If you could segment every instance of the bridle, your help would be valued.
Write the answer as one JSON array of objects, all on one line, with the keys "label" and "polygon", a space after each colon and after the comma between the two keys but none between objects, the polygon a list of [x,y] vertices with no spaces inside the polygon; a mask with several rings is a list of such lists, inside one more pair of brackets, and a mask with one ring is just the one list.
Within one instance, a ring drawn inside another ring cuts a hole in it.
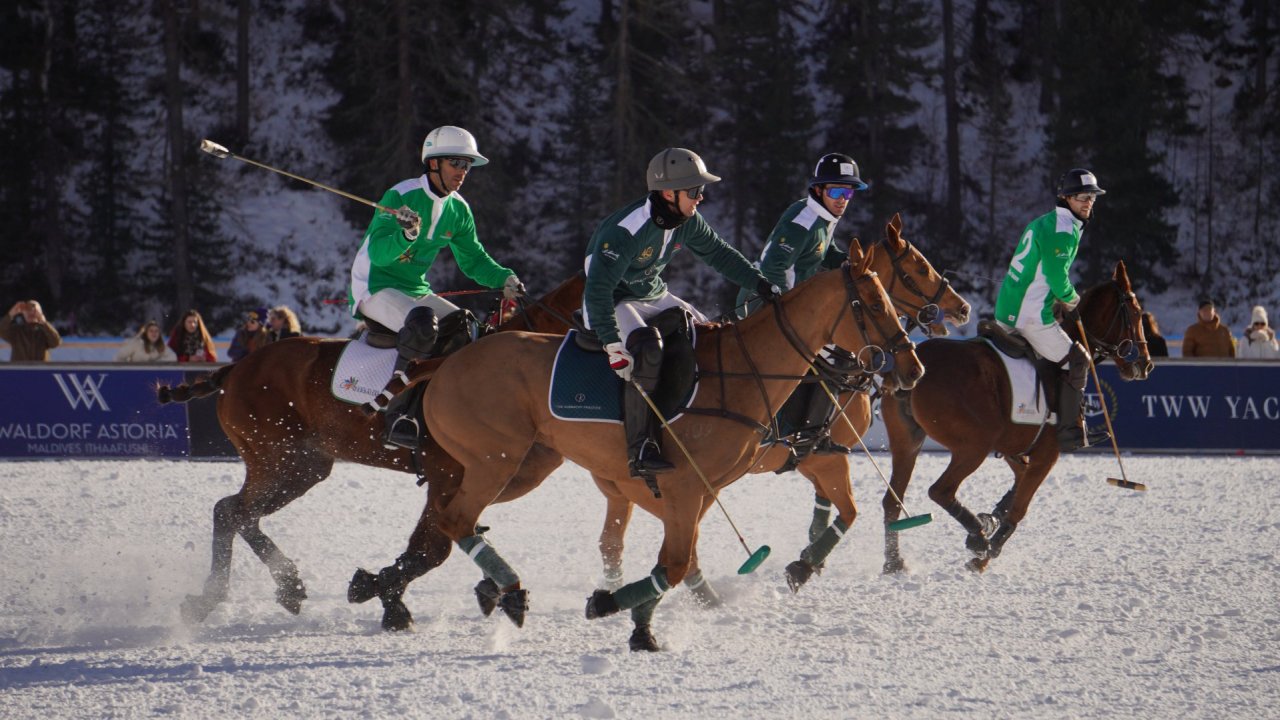
[{"label": "bridle", "polygon": [[[886,293],[893,299],[895,306],[903,306],[916,313],[912,316],[907,316],[909,330],[913,324],[919,327],[926,336],[932,336],[931,325],[937,322],[942,315],[938,302],[952,288],[947,278],[942,278],[937,290],[933,295],[926,294],[902,263],[915,249],[909,241],[903,240],[905,247],[901,253],[895,256],[889,248],[887,242],[883,245],[889,254],[893,272]],[[900,300],[894,296],[893,291],[899,281],[911,293],[925,302],[920,304]]]},{"label": "bridle", "polygon": [[[1134,317],[1133,306],[1137,305],[1137,297],[1133,291],[1122,288],[1119,282],[1113,280],[1110,284],[1115,290],[1117,298],[1117,307],[1106,329],[1100,336],[1085,329],[1086,338],[1096,357],[1112,357],[1128,362],[1133,362],[1129,358],[1133,350],[1137,349],[1137,357],[1141,357],[1147,349],[1147,341],[1139,331],[1139,319]],[[1120,340],[1114,343],[1108,342],[1105,338],[1114,337],[1118,325]]]}]

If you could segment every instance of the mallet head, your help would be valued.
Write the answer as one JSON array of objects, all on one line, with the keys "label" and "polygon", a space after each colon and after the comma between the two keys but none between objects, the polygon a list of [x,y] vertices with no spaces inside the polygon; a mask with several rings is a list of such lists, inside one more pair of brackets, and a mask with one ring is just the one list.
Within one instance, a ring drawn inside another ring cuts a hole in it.
[{"label": "mallet head", "polygon": [[207,139],[203,139],[200,146],[201,150],[221,159],[225,159],[231,155],[230,151],[224,147]]}]

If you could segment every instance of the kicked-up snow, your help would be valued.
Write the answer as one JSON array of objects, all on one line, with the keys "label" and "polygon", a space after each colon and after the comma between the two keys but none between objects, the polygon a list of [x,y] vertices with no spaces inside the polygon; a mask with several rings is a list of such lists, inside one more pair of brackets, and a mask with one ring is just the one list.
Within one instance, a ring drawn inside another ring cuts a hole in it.
[{"label": "kicked-up snow", "polygon": [[[411,586],[405,598],[418,623],[412,633],[384,634],[379,603],[347,604],[347,582],[358,565],[375,572],[400,554],[426,496],[410,476],[349,465],[261,525],[298,565],[310,596],[297,617],[276,606],[270,576],[242,541],[236,540],[230,599],[198,627],[183,626],[177,609],[185,594],[199,591],[208,569],[212,503],[240,488],[239,463],[78,461],[0,462],[0,717],[219,717],[587,718],[810,717],[1261,718],[1280,714],[1280,458],[1126,456],[1128,476],[1151,486],[1145,494],[1106,485],[1117,469],[1114,456],[1064,456],[1042,487],[1023,523],[983,576],[969,572],[961,527],[928,500],[925,490],[946,464],[941,454],[923,456],[906,500],[911,513],[932,512],[934,522],[901,534],[906,574],[882,576],[881,484],[864,457],[853,462],[862,513],[819,577],[792,595],[782,573],[806,541],[812,489],[798,474],[748,476],[721,497],[750,545],[770,544],[773,555],[751,576],[734,573],[747,554],[715,507],[705,517],[699,548],[703,569],[726,603],[703,610],[679,587],[659,607],[653,627],[663,652],[631,653],[627,613],[587,622],[584,602],[602,575],[596,548],[604,502],[583,470],[566,464],[533,494],[485,513],[489,538],[531,590],[531,610],[522,630],[500,615],[481,617],[471,590],[481,574],[462,552]],[[1011,482],[1003,462],[990,459],[961,489],[961,500],[975,511],[989,511]],[[655,563],[661,528],[638,511],[628,538],[627,579],[640,579]]]}]

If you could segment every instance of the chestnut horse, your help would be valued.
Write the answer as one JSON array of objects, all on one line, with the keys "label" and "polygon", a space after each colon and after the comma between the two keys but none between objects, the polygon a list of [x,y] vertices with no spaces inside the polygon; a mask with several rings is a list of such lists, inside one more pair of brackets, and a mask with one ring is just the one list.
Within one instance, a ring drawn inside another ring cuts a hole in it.
[{"label": "chestnut horse", "polygon": [[[886,226],[883,244],[869,246],[870,267],[882,280],[897,313],[922,328],[927,335],[947,335],[943,319],[959,327],[969,322],[970,306],[901,233],[901,217],[895,214]],[[857,513],[849,477],[851,459],[845,455],[808,454],[794,468],[813,484],[817,511],[809,530],[809,545],[799,559],[787,566],[787,579],[793,591],[798,591],[824,559],[814,553],[831,551],[823,543],[814,548],[828,528],[830,511],[833,505],[843,529],[851,527]],[[597,478],[597,485],[607,499],[607,511],[599,542],[606,585],[614,588],[621,584],[624,538],[634,505],[612,482]],[[872,415],[871,386],[864,389],[839,393],[839,404],[853,429],[837,415],[831,429],[833,440],[853,449],[870,427]],[[791,458],[788,446],[779,441],[763,447],[748,473],[753,474],[779,472]],[[685,582],[705,604],[717,603],[716,593],[701,574],[694,572]],[[646,500],[652,513],[655,503]]]},{"label": "chestnut horse", "polygon": [[[228,594],[234,536],[239,534],[268,569],[276,583],[276,601],[291,613],[298,613],[306,594],[295,565],[260,528],[259,519],[283,508],[329,476],[337,459],[376,467],[437,477],[457,469],[457,465],[428,446],[416,453],[382,446],[382,416],[367,417],[360,407],[335,398],[329,390],[332,374],[348,340],[302,337],[272,343],[192,384],[158,388],[159,403],[184,402],[219,392],[217,413],[220,425],[244,461],[246,472],[242,488],[214,505],[211,571],[201,595],[188,596],[182,605],[182,615],[187,622],[201,622]],[[586,277],[578,273],[496,329],[538,330],[564,328],[567,316],[579,306]]]},{"label": "chestnut horse", "polygon": [[[893,461],[891,485],[900,498],[904,495],[926,435],[951,451],[950,463],[928,492],[931,499],[946,510],[968,533],[965,546],[974,554],[967,567],[981,573],[998,554],[1021,520],[1038,488],[1060,455],[1054,428],[1015,424],[1010,419],[1010,390],[1008,378],[994,349],[984,343],[971,341],[929,340],[919,345],[918,352],[929,372],[912,390],[885,394],[881,408],[888,433]],[[1142,311],[1122,261],[1116,264],[1112,280],[1083,292],[1078,308],[1094,360],[1110,356],[1118,365],[1123,380],[1144,380],[1153,368],[1140,320]],[[1014,485],[990,513],[976,516],[956,499],[959,486],[993,451],[1002,454],[1014,473]],[[906,570],[899,552],[897,533],[889,529],[901,509],[888,491],[883,502],[885,525],[885,573]],[[1080,340],[1077,327],[1073,324],[1063,326],[1074,342]],[[1136,361],[1126,358],[1136,348]]]},{"label": "chestnut horse", "polygon": [[[629,476],[623,433],[619,425],[564,422],[553,417],[546,402],[552,369],[562,337],[520,332],[494,334],[459,350],[437,368],[423,398],[425,420],[435,444],[461,464],[464,473],[446,501],[428,504],[418,530],[442,534],[473,558],[491,584],[491,601],[520,625],[527,609],[527,594],[514,570],[488,545],[477,523],[486,506],[509,498],[513,482],[530,477],[529,464],[566,458],[614,485],[633,502],[651,503],[664,525],[665,536],[654,573],[613,593],[598,590],[587,603],[589,619],[633,608],[632,648],[657,649],[648,624],[663,591],[683,578],[695,560],[698,525],[718,491],[748,470],[758,450],[759,431],[794,390],[819,348],[832,342],[856,352],[869,345],[887,348],[895,359],[895,382],[912,387],[923,373],[912,344],[898,325],[884,288],[869,269],[870,259],[854,246],[844,267],[816,275],[774,303],[773,312],[760,312],[736,324],[702,328],[696,354],[702,374],[722,374],[729,392],[715,382],[703,382],[694,407],[717,410],[717,414],[687,414],[672,426],[697,463],[668,451],[676,470],[657,477],[662,499],[656,502],[644,481]],[[436,546],[406,554],[374,578],[357,570],[349,595],[356,601],[384,594],[388,584],[421,575],[442,562],[451,548]]]}]

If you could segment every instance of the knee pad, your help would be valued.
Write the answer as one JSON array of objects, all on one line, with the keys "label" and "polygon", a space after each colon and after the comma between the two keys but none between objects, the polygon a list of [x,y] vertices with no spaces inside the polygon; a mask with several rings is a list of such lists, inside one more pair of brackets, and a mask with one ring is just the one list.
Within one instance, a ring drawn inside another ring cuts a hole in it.
[{"label": "knee pad", "polygon": [[633,376],[647,392],[651,392],[656,387],[663,358],[663,343],[659,329],[650,326],[646,326],[633,331],[626,340],[626,348],[633,358],[635,363]]},{"label": "knee pad", "polygon": [[454,311],[438,321],[438,336],[431,353],[434,358],[454,352],[472,341],[476,335],[477,322],[473,314],[468,309]]},{"label": "knee pad", "polygon": [[1066,358],[1068,364],[1067,375],[1067,381],[1074,390],[1083,391],[1086,383],[1088,366],[1088,359],[1084,348],[1078,343],[1073,343]]},{"label": "knee pad", "polygon": [[421,306],[413,308],[406,317],[404,324],[398,334],[397,341],[398,350],[401,357],[411,360],[427,357],[431,354],[439,333],[439,329],[435,311],[428,307]]}]

